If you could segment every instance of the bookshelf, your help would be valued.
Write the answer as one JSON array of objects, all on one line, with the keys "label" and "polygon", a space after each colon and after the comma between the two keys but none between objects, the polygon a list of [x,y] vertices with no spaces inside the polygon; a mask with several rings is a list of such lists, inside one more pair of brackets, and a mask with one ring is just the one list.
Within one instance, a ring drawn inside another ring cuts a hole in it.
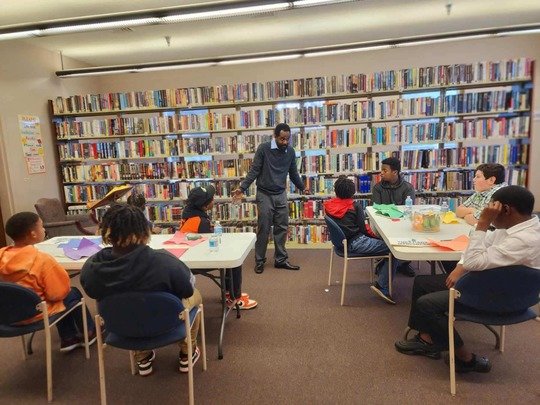
[{"label": "bookshelf", "polygon": [[369,73],[202,87],[81,95],[51,100],[52,120],[56,132],[60,173],[66,207],[73,209],[103,196],[116,184],[130,183],[146,195],[148,217],[161,226],[172,226],[180,219],[182,203],[191,188],[211,182],[216,188],[216,202],[213,217],[222,221],[228,231],[252,231],[256,224],[255,185],[248,188],[246,201],[239,205],[232,204],[230,195],[249,170],[258,144],[270,139],[275,124],[286,121],[291,127],[291,142],[297,152],[299,170],[310,193],[307,198],[300,196],[293,185],[289,184],[290,242],[317,243],[327,239],[321,202],[333,195],[333,184],[337,175],[346,174],[357,183],[357,197],[368,205],[372,185],[379,181],[380,161],[393,155],[401,159],[404,177],[418,190],[418,203],[436,203],[446,197],[453,208],[471,193],[474,170],[479,163],[498,162],[506,166],[508,183],[526,185],[529,143],[530,139],[533,61],[524,57],[511,60],[425,67]]}]

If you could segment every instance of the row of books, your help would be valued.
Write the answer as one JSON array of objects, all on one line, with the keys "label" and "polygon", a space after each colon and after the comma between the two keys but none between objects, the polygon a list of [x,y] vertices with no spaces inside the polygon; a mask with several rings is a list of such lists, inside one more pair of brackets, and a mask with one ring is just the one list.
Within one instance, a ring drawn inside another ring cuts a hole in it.
[{"label": "row of books", "polygon": [[54,114],[134,109],[176,107],[183,107],[212,104],[257,101],[270,101],[283,98],[296,98],[365,93],[381,91],[399,91],[405,89],[427,88],[431,87],[527,79],[531,77],[532,61],[526,57],[499,61],[494,61],[392,70],[366,74],[357,74],[296,79],[266,82],[173,89],[80,95],[72,96],[65,98],[57,97],[53,105]]},{"label": "row of books", "polygon": [[499,163],[505,165],[527,165],[529,144],[516,143],[514,144],[504,144],[437,149],[403,150],[401,156],[402,169],[419,169],[453,167],[473,167],[483,163]]}]

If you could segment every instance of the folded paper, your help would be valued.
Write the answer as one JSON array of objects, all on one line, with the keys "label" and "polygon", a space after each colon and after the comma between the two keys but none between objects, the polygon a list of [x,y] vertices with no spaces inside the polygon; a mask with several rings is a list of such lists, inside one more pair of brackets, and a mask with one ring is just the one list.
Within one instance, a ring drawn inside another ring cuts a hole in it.
[{"label": "folded paper", "polygon": [[403,212],[397,208],[395,204],[374,204],[373,206],[376,212],[381,215],[387,216],[394,219],[401,218],[404,216]]},{"label": "folded paper", "polygon": [[163,243],[166,244],[171,244],[182,245],[195,246],[202,242],[206,240],[208,238],[202,237],[200,239],[192,240],[187,239],[187,234],[182,232],[176,232],[171,239],[168,240]]},{"label": "folded paper", "polygon": [[428,239],[428,240],[432,246],[440,247],[446,249],[456,251],[463,251],[467,248],[469,241],[469,237],[465,235],[461,235],[451,240],[440,241]]},{"label": "folded paper", "polygon": [[78,260],[84,257],[88,257],[93,255],[101,250],[100,244],[88,239],[83,237],[82,239],[71,239],[68,243],[64,245],[63,250],[65,256],[73,260]]},{"label": "folded paper", "polygon": [[445,213],[442,218],[442,222],[445,224],[448,224],[459,223],[459,221],[455,213],[451,211],[449,211]]}]

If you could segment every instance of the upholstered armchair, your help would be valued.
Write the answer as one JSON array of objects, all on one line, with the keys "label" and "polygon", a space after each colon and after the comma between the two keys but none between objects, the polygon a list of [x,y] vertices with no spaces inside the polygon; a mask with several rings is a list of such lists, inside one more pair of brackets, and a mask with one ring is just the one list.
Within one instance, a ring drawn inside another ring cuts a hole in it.
[{"label": "upholstered armchair", "polygon": [[43,223],[48,237],[76,235],[95,235],[97,228],[97,224],[91,216],[87,214],[67,215],[66,214],[60,200],[53,198],[40,198],[34,206]]}]

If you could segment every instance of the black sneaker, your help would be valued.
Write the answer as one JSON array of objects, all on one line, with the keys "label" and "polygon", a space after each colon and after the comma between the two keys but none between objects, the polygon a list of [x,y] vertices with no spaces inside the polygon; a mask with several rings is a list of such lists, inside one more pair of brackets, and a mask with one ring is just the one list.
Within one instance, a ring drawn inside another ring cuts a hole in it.
[{"label": "black sneaker", "polygon": [[[188,355],[180,352],[179,357],[179,371],[185,373],[189,372]],[[192,362],[194,366],[196,362],[197,362],[200,356],[200,351],[199,347],[196,347],[192,354]]]},{"label": "black sneaker", "polygon": [[[473,357],[471,361],[465,362],[457,358],[455,360],[455,369],[457,373],[478,372],[482,373],[486,373],[490,371],[492,366],[488,358],[484,357],[478,357],[473,352]],[[447,365],[449,365],[449,352],[445,356],[444,360]]]},{"label": "black sneaker", "polygon": [[137,362],[137,364],[139,375],[143,376],[147,376],[151,374],[153,372],[152,363],[155,358],[155,352],[153,349],[150,354],[144,359],[140,361]]},{"label": "black sneaker", "polygon": [[372,291],[373,291],[387,303],[395,305],[396,303],[393,299],[389,294],[384,292],[381,286],[377,283],[376,283],[370,287]]},{"label": "black sneaker", "polygon": [[422,355],[434,359],[440,359],[441,355],[441,349],[437,346],[433,344],[429,344],[420,338],[419,333],[412,338],[407,340],[398,341],[394,343],[397,351],[404,354],[411,355]]}]

